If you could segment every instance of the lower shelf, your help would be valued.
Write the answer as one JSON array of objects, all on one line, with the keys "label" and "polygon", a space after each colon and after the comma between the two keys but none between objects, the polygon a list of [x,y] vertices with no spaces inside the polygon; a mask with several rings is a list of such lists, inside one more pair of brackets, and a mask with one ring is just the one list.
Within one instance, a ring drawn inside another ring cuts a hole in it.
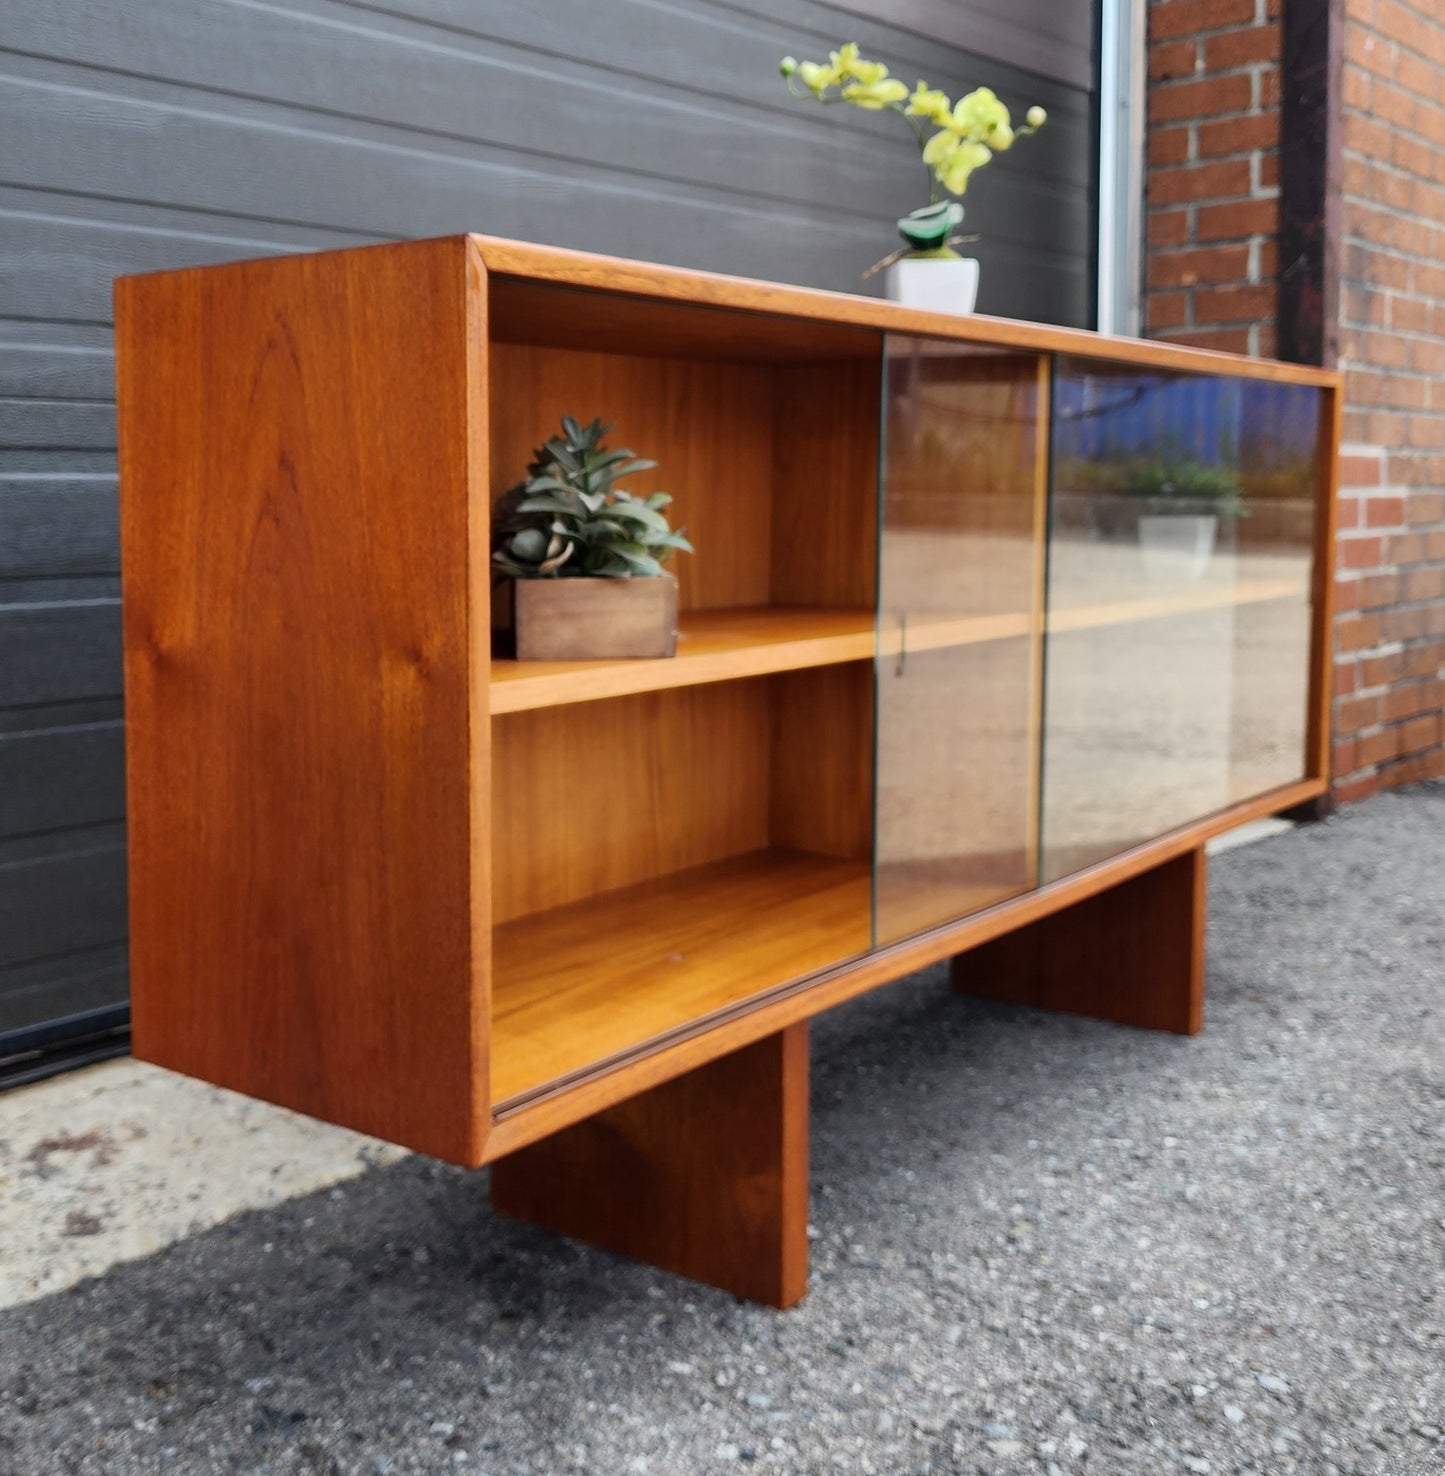
[{"label": "lower shelf", "polygon": [[876,898],[876,930],[878,945],[894,942],[965,917],[1030,890],[1035,884],[1036,861],[1021,849],[1016,854],[963,856],[943,859],[880,862]]},{"label": "lower shelf", "polygon": [[614,1057],[738,1001],[864,952],[869,947],[871,886],[869,863],[770,848],[699,867],[504,924],[493,933],[491,1093],[496,1106]]}]

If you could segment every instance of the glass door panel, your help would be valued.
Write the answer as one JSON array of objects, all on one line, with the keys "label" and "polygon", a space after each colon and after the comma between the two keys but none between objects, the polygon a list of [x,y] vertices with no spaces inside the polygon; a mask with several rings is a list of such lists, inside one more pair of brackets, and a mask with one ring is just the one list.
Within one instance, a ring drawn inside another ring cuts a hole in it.
[{"label": "glass door panel", "polygon": [[938,925],[1035,885],[1037,876],[1038,770],[1042,690],[1043,523],[1046,491],[1047,362],[1038,355],[990,352],[948,342],[897,336],[889,338],[885,363],[878,660],[876,688],[875,937],[880,945]]},{"label": "glass door panel", "polygon": [[1311,586],[1320,391],[1265,381],[1147,371],[1074,358],[1059,358],[1054,382],[1046,659],[1042,879],[1057,878],[1245,798],[1304,777]]}]

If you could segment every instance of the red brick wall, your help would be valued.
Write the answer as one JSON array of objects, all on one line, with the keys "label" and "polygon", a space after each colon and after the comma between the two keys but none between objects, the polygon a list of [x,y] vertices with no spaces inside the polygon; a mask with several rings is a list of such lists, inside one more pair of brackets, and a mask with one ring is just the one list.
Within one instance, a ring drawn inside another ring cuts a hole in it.
[{"label": "red brick wall", "polygon": [[[1342,801],[1445,772],[1445,4],[1440,0],[1345,0],[1343,72],[1338,82],[1342,122],[1339,344],[1346,394],[1338,548],[1334,789]],[[1278,220],[1280,0],[1150,0],[1145,322],[1149,335],[1267,356],[1274,352]]]},{"label": "red brick wall", "polygon": [[1270,356],[1274,353],[1274,289],[1278,213],[1280,0],[1157,0],[1150,8],[1145,319],[1149,335],[1242,353]]},{"label": "red brick wall", "polygon": [[1342,105],[1340,361],[1346,372],[1345,457],[1342,475],[1335,771],[1340,798],[1356,798],[1387,786],[1445,773],[1445,363],[1445,6],[1426,0],[1415,8],[1389,0],[1346,0]]}]

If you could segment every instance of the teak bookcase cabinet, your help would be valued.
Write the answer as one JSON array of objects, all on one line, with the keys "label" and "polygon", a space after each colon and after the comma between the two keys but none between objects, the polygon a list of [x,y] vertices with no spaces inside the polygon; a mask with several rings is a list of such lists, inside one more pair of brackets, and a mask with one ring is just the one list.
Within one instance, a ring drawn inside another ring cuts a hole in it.
[{"label": "teak bookcase cabinet", "polygon": [[[142,1058],[466,1165],[490,1163],[498,1208],[780,1306],[806,1287],[807,1018],[835,1003],[948,957],[960,989],[1185,1033],[1201,1025],[1205,839],[1231,826],[1318,797],[1326,783],[1327,642],[1338,383],[1330,373],[997,320],[941,317],[861,298],[751,283],[472,236],[155,274],[116,285],[135,1049]],[[652,458],[699,552],[680,563],[680,652],[673,660],[540,664],[492,656],[488,508],[564,413],[615,420],[618,437]],[[1206,519],[1215,549],[1142,549],[1137,480],[1205,462],[1232,470],[1248,516]]]}]

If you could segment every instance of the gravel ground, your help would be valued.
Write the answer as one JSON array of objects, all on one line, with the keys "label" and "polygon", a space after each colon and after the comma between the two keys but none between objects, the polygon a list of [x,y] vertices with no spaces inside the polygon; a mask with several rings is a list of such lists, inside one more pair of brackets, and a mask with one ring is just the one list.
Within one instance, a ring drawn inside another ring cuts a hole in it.
[{"label": "gravel ground", "polygon": [[794,1473],[1372,1473],[1441,1476],[1445,1455],[1445,785],[1374,799],[1331,820],[1221,856],[1213,865],[1208,1028],[1190,1041],[950,997],[937,970],[834,1013],[814,1027],[813,1288],[801,1308],[780,1315],[490,1216],[483,1179],[414,1158],[276,1208],[245,1214],[147,1259],[0,1316],[0,1473],[493,1473],[731,1473],[750,1466]]}]

